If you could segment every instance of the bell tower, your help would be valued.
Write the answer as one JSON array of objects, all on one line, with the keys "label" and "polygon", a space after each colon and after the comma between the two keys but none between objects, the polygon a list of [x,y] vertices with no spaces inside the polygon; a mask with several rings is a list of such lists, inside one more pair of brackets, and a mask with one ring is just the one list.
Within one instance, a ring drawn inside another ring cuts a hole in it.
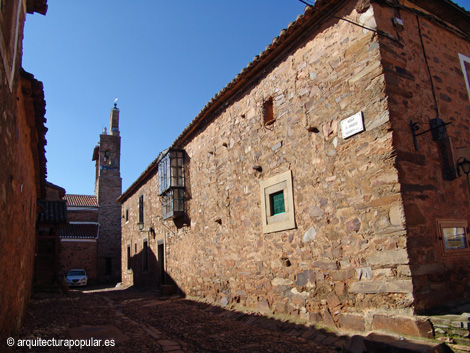
[{"label": "bell tower", "polygon": [[109,132],[105,128],[100,137],[98,145],[94,148],[92,161],[95,161],[95,194],[99,206],[98,219],[100,226],[97,248],[98,266],[98,281],[102,282],[109,281],[120,281],[121,279],[121,207],[117,199],[122,194],[122,180],[120,174],[120,149],[121,139],[119,129],[119,111],[116,102],[111,110]]}]

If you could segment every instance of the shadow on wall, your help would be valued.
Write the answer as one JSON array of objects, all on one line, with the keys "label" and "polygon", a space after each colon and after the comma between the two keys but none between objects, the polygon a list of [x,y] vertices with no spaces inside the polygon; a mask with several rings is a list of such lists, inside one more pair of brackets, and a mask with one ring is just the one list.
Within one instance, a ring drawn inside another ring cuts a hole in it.
[{"label": "shadow on wall", "polygon": [[164,249],[164,244],[156,244],[158,254],[154,253],[153,249],[149,246],[149,242],[144,240],[143,244],[143,249],[135,255],[127,257],[128,261],[127,274],[132,273],[133,281],[132,280],[133,285],[130,287],[141,288],[158,289],[165,295],[179,294],[185,297],[185,293],[176,284],[170,275],[165,271],[164,258],[165,254]]}]

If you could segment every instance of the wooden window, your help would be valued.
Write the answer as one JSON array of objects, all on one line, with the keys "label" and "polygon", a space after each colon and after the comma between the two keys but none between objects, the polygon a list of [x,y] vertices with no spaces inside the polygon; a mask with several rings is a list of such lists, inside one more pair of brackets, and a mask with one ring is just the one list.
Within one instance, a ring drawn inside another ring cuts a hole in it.
[{"label": "wooden window", "polygon": [[159,190],[159,195],[160,195],[170,187],[170,156],[168,153],[166,156],[162,158],[158,165],[158,170]]},{"label": "wooden window", "polygon": [[21,55],[19,46],[19,44],[22,38],[22,33],[21,33],[23,24],[22,19],[24,20],[23,7],[23,1],[15,0],[0,0],[0,31],[2,32],[0,36],[0,52],[5,70],[6,75],[9,85],[10,91],[12,91],[15,74],[17,68],[16,61],[17,55]]},{"label": "wooden window", "polygon": [[0,19],[1,27],[3,35],[4,42],[7,50],[10,50],[13,40],[13,35],[14,29],[13,24],[15,20],[14,18],[15,16],[16,1],[12,0],[0,0]]},{"label": "wooden window", "polygon": [[282,191],[279,191],[269,195],[270,199],[271,215],[275,215],[283,213],[285,213],[285,211],[284,190],[280,190]]},{"label": "wooden window", "polygon": [[460,64],[461,62],[461,67],[465,82],[469,99],[470,99],[470,58],[462,54],[459,54]]},{"label": "wooden window", "polygon": [[158,165],[159,194],[162,198],[162,207],[163,219],[180,217],[184,212],[184,189],[185,185],[184,168],[184,150],[175,150],[169,149],[160,161]]},{"label": "wooden window", "polygon": [[184,152],[180,150],[169,150],[165,156],[161,159],[158,165],[159,194],[161,195],[171,188],[184,188]]},{"label": "wooden window", "polygon": [[442,252],[444,256],[455,255],[470,254],[470,249],[469,244],[468,233],[467,229],[468,225],[466,220],[440,219],[437,222],[437,232],[441,245]]},{"label": "wooden window", "polygon": [[184,189],[171,189],[162,195],[162,203],[163,219],[174,217],[184,212]]},{"label": "wooden window", "polygon": [[138,223],[144,223],[144,195],[141,195],[139,198],[139,218]]}]

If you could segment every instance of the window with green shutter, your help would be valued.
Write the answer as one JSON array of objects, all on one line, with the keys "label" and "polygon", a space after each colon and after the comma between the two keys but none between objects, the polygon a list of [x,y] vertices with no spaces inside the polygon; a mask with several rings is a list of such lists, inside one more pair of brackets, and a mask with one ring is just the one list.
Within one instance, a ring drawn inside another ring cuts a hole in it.
[{"label": "window with green shutter", "polygon": [[285,213],[284,190],[280,190],[282,191],[279,191],[269,195],[270,199],[271,211],[271,216],[283,213]]}]

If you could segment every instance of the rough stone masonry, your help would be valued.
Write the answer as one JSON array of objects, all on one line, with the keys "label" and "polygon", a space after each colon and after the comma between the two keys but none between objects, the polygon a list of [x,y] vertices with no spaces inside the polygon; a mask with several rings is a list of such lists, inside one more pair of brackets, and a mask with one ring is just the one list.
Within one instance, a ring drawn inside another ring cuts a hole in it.
[{"label": "rough stone masonry", "polygon": [[[461,147],[467,143],[467,135],[458,135],[459,130],[468,131],[468,119],[458,114],[470,109],[464,76],[459,66],[459,53],[470,55],[470,46],[461,29],[442,25],[446,19],[422,15],[432,10],[414,7],[404,0],[392,6],[389,2],[329,1],[316,4],[318,11],[309,8],[209,103],[170,147],[185,150],[185,216],[175,219],[162,219],[162,199],[158,194],[157,158],[120,198],[123,213],[129,216],[122,228],[123,283],[132,284],[137,279],[157,284],[159,265],[184,293],[224,306],[236,304],[266,314],[281,314],[353,330],[388,329],[424,336],[431,336],[430,326],[412,317],[414,313],[436,305],[443,299],[464,295],[466,288],[468,251],[447,252],[437,234],[436,219],[468,220],[468,201],[463,178],[442,180],[443,160],[438,145],[429,134],[419,137],[419,151],[415,151],[410,125],[410,118],[424,125],[436,115],[436,104],[442,119],[454,122],[446,131]],[[341,123],[358,112],[362,116],[364,127],[357,135],[343,138]],[[145,202],[144,232],[137,229],[138,200],[143,194]],[[270,206],[279,191],[284,198],[285,215],[274,214]],[[141,265],[144,240],[153,261],[145,273]],[[295,226],[266,232],[265,224],[287,223],[291,216]],[[468,27],[469,17],[457,8],[445,8],[456,16]],[[424,6],[448,6],[440,1],[433,1]],[[272,120],[266,117],[272,107]]]}]

